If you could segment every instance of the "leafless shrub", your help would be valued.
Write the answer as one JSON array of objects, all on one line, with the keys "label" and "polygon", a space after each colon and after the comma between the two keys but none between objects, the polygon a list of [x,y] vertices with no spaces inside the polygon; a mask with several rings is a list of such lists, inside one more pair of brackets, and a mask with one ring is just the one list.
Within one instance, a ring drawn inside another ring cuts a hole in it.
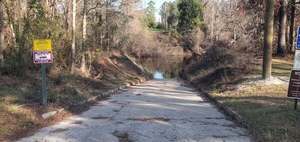
[{"label": "leafless shrub", "polygon": [[251,61],[248,55],[245,55],[238,51],[230,48],[229,44],[221,41],[218,41],[208,47],[207,46],[205,53],[200,57],[192,57],[189,62],[184,68],[182,74],[184,78],[190,81],[195,85],[199,85],[203,86],[203,84],[210,85],[214,84],[218,86],[223,84],[236,82],[242,78],[242,76],[250,72],[251,68],[250,63]]}]

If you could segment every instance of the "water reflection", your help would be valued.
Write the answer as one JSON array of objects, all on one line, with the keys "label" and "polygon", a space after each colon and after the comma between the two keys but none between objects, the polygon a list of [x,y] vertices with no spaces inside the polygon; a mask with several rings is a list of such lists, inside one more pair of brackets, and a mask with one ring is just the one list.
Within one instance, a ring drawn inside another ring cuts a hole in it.
[{"label": "water reflection", "polygon": [[164,79],[177,78],[182,66],[183,57],[179,56],[165,56],[161,57],[147,58],[139,59],[139,63],[141,64],[146,68],[153,73],[154,80],[155,79]]},{"label": "water reflection", "polygon": [[157,80],[163,80],[164,78],[163,73],[162,73],[159,71],[155,71],[154,75],[153,76],[154,79]]}]

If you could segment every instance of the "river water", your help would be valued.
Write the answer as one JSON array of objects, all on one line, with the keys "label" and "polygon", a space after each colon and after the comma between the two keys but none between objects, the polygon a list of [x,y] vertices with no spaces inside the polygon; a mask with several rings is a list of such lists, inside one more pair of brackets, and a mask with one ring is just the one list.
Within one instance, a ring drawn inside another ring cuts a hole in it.
[{"label": "river water", "polygon": [[155,80],[163,80],[165,78],[163,73],[157,70],[157,71],[154,72],[153,77]]},{"label": "river water", "polygon": [[162,57],[148,58],[140,59],[139,62],[144,67],[149,71],[153,73],[153,78],[157,80],[170,79],[177,78],[181,69],[182,65],[183,57],[179,56],[164,56]]}]

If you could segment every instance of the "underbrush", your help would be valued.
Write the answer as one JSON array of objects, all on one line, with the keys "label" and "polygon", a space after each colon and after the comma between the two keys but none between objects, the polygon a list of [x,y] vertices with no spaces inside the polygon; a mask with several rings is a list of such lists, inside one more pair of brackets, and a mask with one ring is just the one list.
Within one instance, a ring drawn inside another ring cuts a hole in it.
[{"label": "underbrush", "polygon": [[284,59],[278,58],[273,59],[272,73],[274,78],[271,82],[264,81],[259,78],[261,74],[262,60],[242,53],[237,50],[231,49],[225,43],[217,42],[207,48],[204,54],[200,56],[190,58],[186,60],[187,64],[182,71],[182,77],[199,89],[206,92],[225,107],[229,108],[241,117],[246,123],[249,130],[257,142],[295,142],[299,141],[300,131],[296,130],[300,127],[300,111],[293,110],[294,101],[287,98],[288,80],[292,66],[292,61]]},{"label": "underbrush", "polygon": [[[124,85],[132,85],[143,81],[143,80],[151,78],[151,74],[142,67],[135,63],[134,59],[130,58],[126,54],[119,52],[115,52],[115,53],[100,57],[94,61],[90,75],[88,77],[79,75],[80,73],[73,75],[61,72],[51,73],[48,74],[48,99],[49,105],[46,107],[40,105],[41,100],[39,72],[32,71],[31,75],[24,76],[23,78],[10,76],[0,76],[0,126],[1,124],[0,133],[0,141],[13,140],[22,137],[30,132],[33,132],[37,129],[59,121],[67,116],[80,113],[83,111],[88,109],[93,102],[87,101],[104,92],[117,88]],[[41,114],[51,111],[56,111],[64,109],[64,111],[49,119],[43,119]]]},{"label": "underbrush", "polygon": [[240,81],[243,77],[245,75],[251,72],[252,68],[251,61],[251,57],[236,50],[229,48],[228,44],[220,41],[215,43],[209,47],[206,47],[206,50],[203,55],[194,55],[186,60],[181,75],[184,79],[189,81],[195,86],[202,89],[205,85],[205,89],[211,89],[223,87],[226,84],[236,83]]}]

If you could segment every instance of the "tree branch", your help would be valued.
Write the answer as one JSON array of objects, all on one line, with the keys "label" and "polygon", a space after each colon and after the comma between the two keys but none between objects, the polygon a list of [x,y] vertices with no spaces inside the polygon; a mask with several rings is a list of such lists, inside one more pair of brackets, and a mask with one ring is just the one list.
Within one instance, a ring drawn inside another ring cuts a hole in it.
[{"label": "tree branch", "polygon": [[102,2],[98,2],[95,7],[93,7],[87,10],[87,14],[88,14],[93,10],[97,9],[99,6],[103,6],[104,5],[100,3]]}]

